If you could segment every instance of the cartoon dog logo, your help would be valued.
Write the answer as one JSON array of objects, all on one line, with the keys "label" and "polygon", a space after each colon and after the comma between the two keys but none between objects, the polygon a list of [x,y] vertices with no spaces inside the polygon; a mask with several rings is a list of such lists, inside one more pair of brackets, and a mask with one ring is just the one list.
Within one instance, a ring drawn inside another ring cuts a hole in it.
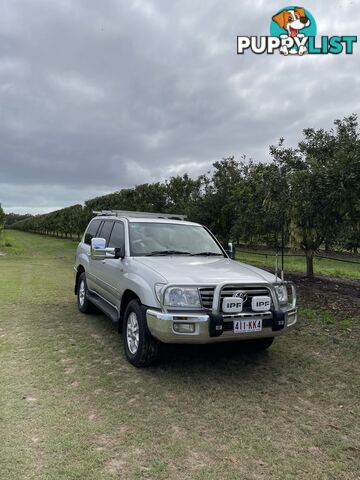
[{"label": "cartoon dog logo", "polygon": [[271,19],[269,27],[270,35],[237,35],[237,55],[243,55],[247,50],[257,55],[262,54],[267,54],[272,55],[276,52],[288,57],[303,56],[304,54],[313,55],[326,55],[353,54],[354,46],[357,42],[357,35],[349,35],[317,36],[317,23],[313,15],[307,8],[303,8],[295,5],[290,5],[286,6],[282,6],[279,10],[275,11]]},{"label": "cartoon dog logo", "polygon": [[[287,32],[287,35],[280,35],[281,38],[289,37],[293,38],[298,37],[299,39],[305,36],[303,33],[299,33],[303,28],[309,27],[311,22],[306,13],[304,8],[298,7],[292,8],[287,8],[274,15],[272,19],[279,27]],[[282,47],[280,50],[282,54],[287,55],[290,53],[302,55],[307,52],[306,46],[302,45],[296,50],[290,50],[286,47]]]}]

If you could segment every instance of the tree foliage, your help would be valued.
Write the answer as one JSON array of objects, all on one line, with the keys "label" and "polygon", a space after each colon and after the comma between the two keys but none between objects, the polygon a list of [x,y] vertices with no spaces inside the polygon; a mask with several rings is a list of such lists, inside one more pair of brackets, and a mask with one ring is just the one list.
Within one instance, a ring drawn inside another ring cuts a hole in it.
[{"label": "tree foliage", "polygon": [[2,208],[0,203],[0,234],[3,229],[5,224],[6,217],[5,216],[4,210]]},{"label": "tree foliage", "polygon": [[70,237],[75,235],[79,238],[86,227],[87,223],[87,217],[86,212],[81,205],[75,205],[70,207],[69,207],[45,214],[32,216],[26,218],[11,225],[10,228],[36,233],[48,235]]},{"label": "tree foliage", "polygon": [[5,218],[6,220],[5,214],[0,203],[0,246],[3,242],[3,231],[5,223]]},{"label": "tree foliage", "polygon": [[6,219],[4,211],[1,206],[1,203],[0,206],[0,226],[2,226],[3,227],[5,223],[5,217]]},{"label": "tree foliage", "polygon": [[344,230],[359,231],[360,210],[359,206],[360,190],[360,141],[356,116],[353,115],[342,120],[335,120],[335,128],[329,131],[309,129],[304,130],[303,139],[296,148],[285,148],[282,139],[278,146],[271,146],[270,151],[276,165],[284,171],[289,187],[289,205],[290,233],[293,244],[300,247],[305,253],[307,260],[307,273],[309,277],[313,277],[313,259],[316,252],[324,242],[333,244],[341,240],[341,234]]},{"label": "tree foliage", "polygon": [[15,223],[28,218],[32,217],[32,215],[28,214],[18,214],[14,213],[10,212],[12,213],[5,214],[5,218],[6,218],[5,222],[5,226],[9,227]]}]

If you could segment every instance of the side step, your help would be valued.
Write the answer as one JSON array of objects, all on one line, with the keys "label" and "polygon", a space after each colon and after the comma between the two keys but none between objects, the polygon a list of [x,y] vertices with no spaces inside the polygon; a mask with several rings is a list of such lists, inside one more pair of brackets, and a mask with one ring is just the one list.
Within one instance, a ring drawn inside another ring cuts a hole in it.
[{"label": "side step", "polygon": [[98,308],[107,316],[114,322],[118,322],[119,320],[118,313],[116,309],[112,307],[109,303],[104,300],[97,295],[91,292],[88,292],[88,297],[92,304],[93,304]]}]

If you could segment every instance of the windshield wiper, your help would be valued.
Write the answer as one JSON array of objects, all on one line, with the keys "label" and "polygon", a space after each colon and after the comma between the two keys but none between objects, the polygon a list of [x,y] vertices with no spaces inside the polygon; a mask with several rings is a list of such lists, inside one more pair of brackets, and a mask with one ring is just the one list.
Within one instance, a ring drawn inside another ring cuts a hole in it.
[{"label": "windshield wiper", "polygon": [[198,252],[200,253],[195,253],[191,255],[193,256],[223,256],[223,254],[222,253],[208,252]]},{"label": "windshield wiper", "polygon": [[157,251],[153,251],[150,253],[146,254],[146,256],[166,255],[191,255],[191,253],[190,252],[174,250],[161,250]]}]

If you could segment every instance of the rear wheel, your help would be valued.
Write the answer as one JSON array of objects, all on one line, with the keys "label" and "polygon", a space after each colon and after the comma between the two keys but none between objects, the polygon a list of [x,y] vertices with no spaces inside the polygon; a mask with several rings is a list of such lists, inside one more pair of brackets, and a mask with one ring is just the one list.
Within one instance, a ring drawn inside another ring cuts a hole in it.
[{"label": "rear wheel", "polygon": [[145,367],[154,363],[158,356],[158,341],[150,334],[146,321],[146,310],[137,299],[129,302],[125,312],[123,327],[123,338],[125,354],[130,363],[137,367]]},{"label": "rear wheel", "polygon": [[85,272],[83,272],[79,277],[78,281],[77,290],[77,299],[78,309],[83,313],[89,313],[93,310],[93,306],[89,300],[88,297],[88,292]]}]

